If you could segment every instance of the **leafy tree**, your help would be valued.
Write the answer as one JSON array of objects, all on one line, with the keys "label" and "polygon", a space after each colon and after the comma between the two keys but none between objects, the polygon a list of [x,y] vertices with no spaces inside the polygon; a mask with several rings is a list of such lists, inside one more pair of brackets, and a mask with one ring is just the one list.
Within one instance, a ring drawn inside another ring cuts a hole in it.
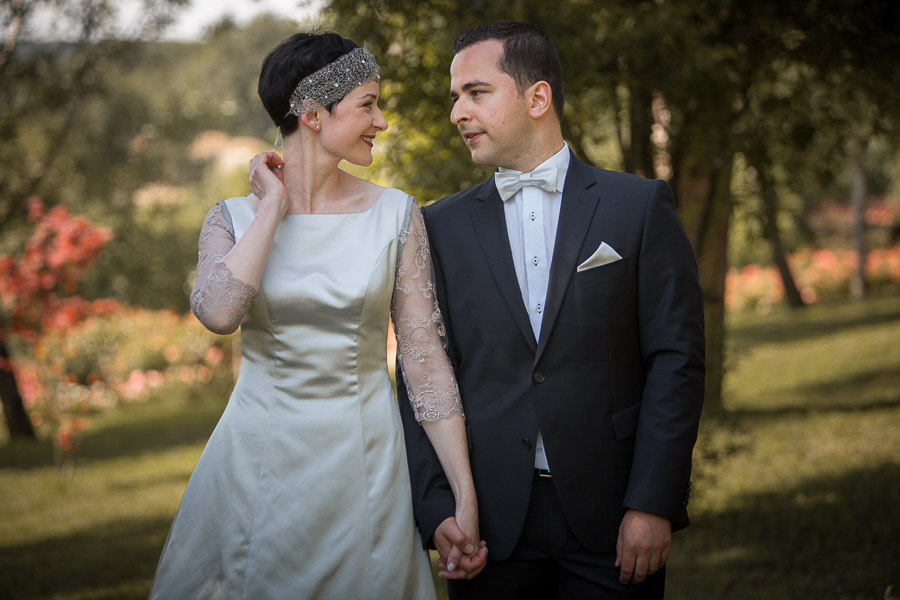
[{"label": "leafy tree", "polygon": [[[184,0],[147,0],[139,27],[127,32],[114,25],[117,2],[98,0],[24,0],[0,5],[0,23],[8,36],[0,45],[0,132],[5,142],[0,148],[0,253],[21,254],[30,233],[26,200],[38,194],[48,205],[65,205],[116,232],[79,283],[81,292],[88,298],[113,296],[128,303],[154,308],[170,307],[185,311],[196,255],[197,238],[205,211],[217,200],[246,191],[245,167],[239,179],[223,174],[214,161],[193,155],[192,141],[204,130],[221,129],[234,133],[268,134],[274,140],[274,130],[256,98],[256,80],[263,55],[280,39],[297,28],[295,23],[264,16],[242,30],[227,18],[210,29],[203,43],[159,43],[152,40]],[[65,42],[28,39],[29,22],[40,7],[56,9],[58,31],[71,31]],[[21,405],[15,382],[10,380],[3,397]],[[0,348],[7,359],[8,347]]]},{"label": "leafy tree", "polygon": [[[91,103],[104,96],[111,84],[106,78],[113,57],[128,56],[127,49],[133,41],[115,38],[121,33],[115,26],[116,3],[106,0],[12,0],[0,6],[0,22],[4,36],[0,45],[0,137],[4,142],[0,147],[0,218],[4,232],[0,252],[14,252],[20,249],[28,231],[28,199],[38,195],[52,205],[64,202],[81,207],[80,197],[91,197],[95,179],[86,175],[92,173],[107,173],[109,158],[116,155],[101,144],[94,146],[89,136],[75,135],[81,131],[97,131],[88,126],[94,118],[108,123],[110,113],[90,110]],[[25,418],[17,386],[9,366],[9,350],[6,344],[7,322],[0,323],[0,356],[4,361],[0,388],[9,429],[13,436],[34,437],[30,425]],[[69,42],[40,43],[28,39],[30,20],[40,8],[54,8],[57,31],[69,33]],[[154,31],[168,22],[173,7],[184,4],[184,0],[145,0],[138,36]]]},{"label": "leafy tree", "polygon": [[[372,46],[384,68],[386,107],[394,116],[387,165],[394,180],[426,202],[476,182],[487,174],[472,165],[454,129],[445,122],[450,111],[447,96],[452,41],[459,32],[478,23],[510,18],[539,25],[555,42],[563,63],[567,104],[563,133],[575,153],[601,166],[668,178],[676,192],[679,214],[694,245],[704,291],[707,327],[707,404],[713,408],[720,405],[724,357],[724,290],[729,230],[735,198],[732,190],[738,158],[766,174],[767,197],[772,201],[769,173],[782,162],[803,164],[813,140],[810,131],[840,132],[847,121],[827,120],[828,108],[836,106],[851,114],[846,98],[836,92],[786,103],[815,83],[814,90],[827,91],[851,71],[852,93],[865,94],[867,110],[879,115],[896,91],[885,93],[884,82],[891,80],[898,66],[897,5],[888,1],[823,3],[794,0],[748,4],[734,0],[681,2],[612,0],[601,5],[580,0],[546,3],[521,1],[499,5],[483,2],[384,0],[369,3],[329,0],[324,8],[343,33]],[[808,116],[806,109],[818,101],[823,107]]]},{"label": "leafy tree", "polygon": [[97,197],[103,199],[104,210],[89,211],[91,217],[113,228],[118,236],[108,246],[107,264],[90,272],[84,284],[86,292],[94,297],[114,296],[131,304],[147,307],[186,310],[197,254],[197,240],[203,217],[215,201],[248,192],[245,157],[237,175],[222,171],[214,157],[198,154],[195,142],[204,131],[221,130],[235,136],[275,137],[275,131],[256,94],[256,83],[262,58],[279,40],[297,28],[296,23],[263,16],[242,29],[227,20],[216,24],[199,43],[143,43],[134,47],[129,63],[112,65],[110,76],[117,84],[95,111],[117,115],[116,120],[94,134],[98,144],[116,144],[116,186],[97,189]]}]

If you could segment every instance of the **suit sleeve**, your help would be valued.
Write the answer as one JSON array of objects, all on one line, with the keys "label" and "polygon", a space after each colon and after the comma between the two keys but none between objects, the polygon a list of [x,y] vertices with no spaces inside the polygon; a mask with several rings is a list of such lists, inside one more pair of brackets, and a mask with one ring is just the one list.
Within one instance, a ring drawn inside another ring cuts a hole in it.
[{"label": "suit sleeve", "polygon": [[674,530],[689,524],[686,509],[691,469],[691,456],[697,434],[704,393],[705,351],[703,304],[696,262],[690,243],[676,214],[671,190],[665,182],[655,181],[652,188],[645,218],[638,267],[638,325],[645,378],[632,467],[624,502],[625,506],[666,517],[671,521]]},{"label": "suit sleeve", "polygon": [[[396,370],[398,402],[403,426],[412,493],[414,514],[425,547],[434,548],[432,537],[438,525],[448,517],[455,515],[455,502],[450,485],[442,469],[438,458],[423,428],[419,424],[410,402],[408,391],[399,362],[400,358],[398,354],[398,364]],[[431,247],[431,260],[434,271],[434,281],[439,306],[446,306],[442,273],[439,260]],[[452,365],[456,364],[453,351],[451,327],[446,315],[446,311],[442,311],[445,325],[448,345],[447,351]],[[423,209],[422,216],[427,216]]]}]

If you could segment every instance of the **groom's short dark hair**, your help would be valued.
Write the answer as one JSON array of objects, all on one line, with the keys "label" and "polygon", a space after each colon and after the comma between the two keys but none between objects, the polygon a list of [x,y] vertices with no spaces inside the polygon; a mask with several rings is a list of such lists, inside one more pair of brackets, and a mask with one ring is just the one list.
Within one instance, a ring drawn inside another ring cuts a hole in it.
[{"label": "groom's short dark hair", "polygon": [[538,81],[545,81],[550,85],[554,109],[559,119],[563,117],[564,99],[561,62],[551,41],[540,29],[528,24],[508,20],[483,24],[472,28],[459,35],[453,45],[454,55],[467,47],[485,41],[495,40],[503,42],[503,54],[498,61],[498,68],[514,78],[519,94]]}]

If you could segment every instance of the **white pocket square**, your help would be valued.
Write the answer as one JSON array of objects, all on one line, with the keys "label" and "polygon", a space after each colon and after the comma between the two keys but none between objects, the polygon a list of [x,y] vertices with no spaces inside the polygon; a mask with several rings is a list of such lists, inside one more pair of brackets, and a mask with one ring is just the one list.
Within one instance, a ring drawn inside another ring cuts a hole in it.
[{"label": "white pocket square", "polygon": [[579,272],[611,263],[622,259],[622,257],[610,246],[605,242],[602,242],[595,252],[585,261],[577,267],[577,272]]}]

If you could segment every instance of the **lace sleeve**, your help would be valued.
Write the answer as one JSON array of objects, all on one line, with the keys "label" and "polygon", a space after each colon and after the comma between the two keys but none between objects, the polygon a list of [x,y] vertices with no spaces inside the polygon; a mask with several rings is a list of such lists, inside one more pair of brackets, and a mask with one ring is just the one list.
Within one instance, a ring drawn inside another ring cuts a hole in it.
[{"label": "lace sleeve", "polygon": [[216,333],[227,334],[234,332],[238,327],[257,292],[257,288],[234,277],[228,267],[224,264],[223,259],[235,244],[233,225],[223,203],[219,201],[208,213],[204,221],[199,240],[199,254],[196,280],[191,296],[191,310],[207,328]]},{"label": "lace sleeve", "polygon": [[427,236],[421,211],[411,197],[409,214],[399,236],[401,244],[391,309],[397,340],[397,356],[410,401],[417,421],[435,421],[455,414],[464,415],[456,380],[443,344],[445,331],[434,288],[434,279]]}]

